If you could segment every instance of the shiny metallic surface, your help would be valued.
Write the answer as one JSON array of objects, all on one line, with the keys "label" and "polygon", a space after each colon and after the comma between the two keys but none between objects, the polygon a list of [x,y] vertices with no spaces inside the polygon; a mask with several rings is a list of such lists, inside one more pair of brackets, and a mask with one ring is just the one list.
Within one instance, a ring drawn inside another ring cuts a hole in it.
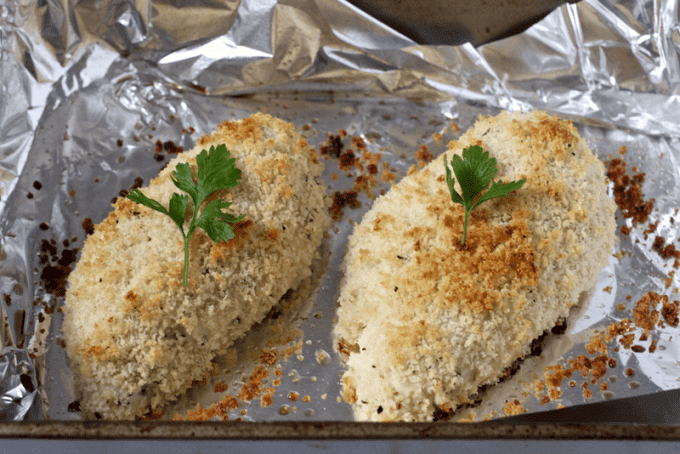
[{"label": "shiny metallic surface", "polygon": [[[598,437],[677,437],[673,418],[632,420],[657,424],[628,431],[628,426],[461,425],[451,424],[375,426],[352,423],[349,405],[338,401],[341,364],[331,334],[345,240],[372,202],[367,198],[333,227],[324,250],[327,261],[309,301],[290,323],[304,333],[300,353],[280,364],[286,382],[277,390],[272,407],[251,404],[244,419],[272,424],[80,423],[68,408],[75,398],[71,376],[60,342],[60,299],[40,285],[38,255],[40,240],[69,241],[70,248],[82,247],[84,217],[99,223],[110,210],[109,201],[138,177],[148,182],[163,165],[152,158],[156,140],[187,148],[221,121],[264,110],[304,129],[315,147],[341,129],[365,139],[399,177],[405,175],[422,143],[437,155],[456,134],[447,127],[452,121],[464,131],[479,114],[495,114],[501,109],[543,109],[571,119],[602,161],[616,156],[621,146],[627,146],[626,159],[646,173],[645,199],[656,198],[657,235],[677,239],[676,211],[680,197],[680,24],[677,1],[588,1],[560,6],[523,33],[478,47],[419,44],[346,2],[317,0],[195,2],[185,6],[173,1],[75,2],[12,0],[0,6],[0,297],[0,305],[7,315],[0,332],[0,420],[47,419],[51,422],[0,423],[0,436],[147,437],[295,437],[429,436],[442,437]],[[590,335],[626,315],[616,305],[625,304],[627,310],[646,292],[653,290],[673,297],[679,280],[667,273],[673,268],[651,249],[654,238],[639,225],[620,241],[596,288],[568,318],[566,333],[546,337],[543,355],[527,359],[513,379],[488,391],[475,411],[478,418],[500,416],[507,400],[520,399],[531,416],[563,407],[592,406],[680,389],[680,329],[658,327],[650,337],[658,341],[656,353],[610,352],[617,365],[607,371],[608,393],[594,392],[591,398],[565,386],[560,400],[542,404],[528,388],[542,368],[581,354]],[[311,402],[285,414],[278,411],[291,391],[311,396]],[[332,191],[348,190],[352,179],[332,177],[338,170],[328,160],[325,177]],[[198,391],[176,405],[179,412],[199,403],[208,406],[215,395]],[[268,340],[261,331],[244,340],[237,348]],[[241,385],[245,366],[231,374],[230,390]],[[626,422],[625,407],[619,407],[618,421]],[[314,360],[322,349],[330,360]],[[442,144],[432,137],[442,133]]]}]

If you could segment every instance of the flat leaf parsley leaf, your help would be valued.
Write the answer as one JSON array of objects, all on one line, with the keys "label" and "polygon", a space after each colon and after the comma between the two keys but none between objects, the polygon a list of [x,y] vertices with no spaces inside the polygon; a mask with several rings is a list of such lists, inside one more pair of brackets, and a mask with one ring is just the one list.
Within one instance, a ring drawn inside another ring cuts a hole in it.
[{"label": "flat leaf parsley leaf", "polygon": [[478,205],[488,200],[503,196],[522,187],[526,179],[510,182],[505,184],[501,181],[495,181],[483,195],[479,196],[480,192],[488,185],[497,173],[496,158],[489,158],[489,153],[483,151],[482,147],[475,145],[463,150],[463,158],[457,155],[452,156],[451,166],[460,185],[463,193],[462,197],[454,188],[455,182],[445,158],[446,179],[453,202],[462,204],[465,210],[464,230],[461,245],[465,244],[470,212]]},{"label": "flat leaf parsley leaf", "polygon": [[[183,286],[187,287],[189,258],[189,240],[197,226],[202,228],[214,242],[227,241],[235,237],[230,223],[235,223],[243,219],[244,215],[236,217],[221,210],[229,207],[232,203],[216,199],[207,204],[200,213],[198,209],[208,196],[217,191],[237,186],[242,172],[234,166],[235,159],[230,157],[230,153],[223,143],[216,147],[212,146],[209,151],[203,150],[196,158],[198,170],[196,183],[194,182],[189,163],[182,163],[178,164],[171,177],[175,186],[187,194],[182,195],[177,193],[173,194],[167,209],[157,201],[146,196],[138,189],[132,190],[127,197],[133,201],[169,216],[179,228],[183,236],[185,257],[184,261]],[[190,224],[185,233],[184,226],[190,197],[193,203],[193,211]]]}]

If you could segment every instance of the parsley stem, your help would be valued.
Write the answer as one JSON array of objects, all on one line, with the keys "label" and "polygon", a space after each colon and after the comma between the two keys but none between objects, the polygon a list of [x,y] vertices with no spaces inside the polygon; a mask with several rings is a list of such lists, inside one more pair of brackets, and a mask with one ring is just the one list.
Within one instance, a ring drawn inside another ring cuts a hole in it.
[{"label": "parsley stem", "polygon": [[468,228],[468,221],[470,212],[471,211],[466,209],[465,211],[464,228],[462,240],[461,244],[464,246],[465,244],[466,236]]},{"label": "parsley stem", "polygon": [[192,197],[192,201],[194,202],[194,208],[189,228],[186,235],[184,236],[184,240],[185,258],[184,262],[183,283],[183,287],[186,287],[188,282],[189,258],[189,240],[193,233],[196,227],[196,221],[198,210],[198,205],[196,200]]},{"label": "parsley stem", "polygon": [[185,255],[184,260],[183,281],[183,287],[187,286],[188,275],[189,255],[189,241],[188,237],[184,237],[184,249]]}]

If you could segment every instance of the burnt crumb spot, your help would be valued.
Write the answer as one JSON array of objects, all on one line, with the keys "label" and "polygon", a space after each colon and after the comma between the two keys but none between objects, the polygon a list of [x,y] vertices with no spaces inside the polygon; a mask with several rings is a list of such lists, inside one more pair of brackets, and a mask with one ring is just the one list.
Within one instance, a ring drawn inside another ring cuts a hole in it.
[{"label": "burnt crumb spot", "polygon": [[378,172],[378,166],[375,164],[372,163],[367,166],[368,173],[372,175],[376,175]]},{"label": "burnt crumb spot", "polygon": [[567,325],[566,320],[561,323],[556,324],[551,330],[551,333],[556,335],[560,335],[565,333],[567,329]]},{"label": "burnt crumb spot", "polygon": [[46,292],[54,295],[58,297],[65,297],[67,278],[71,271],[71,267],[66,267],[59,265],[56,266],[48,265],[43,270],[41,274],[41,280],[45,288]]},{"label": "burnt crumb spot", "polygon": [[35,391],[35,387],[31,378],[29,375],[24,373],[25,374],[20,374],[20,381],[24,388],[25,388],[27,392],[31,393]]},{"label": "burnt crumb spot", "polygon": [[41,190],[42,188],[42,184],[38,181],[34,181],[33,183],[33,187],[37,190]]},{"label": "burnt crumb spot", "polygon": [[83,229],[86,233],[86,237],[88,235],[92,235],[94,232],[94,224],[91,218],[90,219],[89,217],[84,219],[81,225]]},{"label": "burnt crumb spot", "polygon": [[11,306],[12,302],[11,296],[9,294],[5,294],[3,295],[6,306]]},{"label": "burnt crumb spot", "polygon": [[319,152],[323,155],[328,155],[332,157],[339,158],[344,148],[344,145],[340,136],[329,135],[328,140],[328,144],[321,147]]},{"label": "burnt crumb spot", "polygon": [[435,408],[433,414],[433,422],[442,421],[446,421],[450,420],[454,413],[455,412],[448,412],[444,410],[435,404]]},{"label": "burnt crumb spot", "polygon": [[329,209],[330,214],[335,221],[341,218],[343,214],[343,210],[345,206],[349,206],[352,209],[357,208],[361,206],[361,202],[357,200],[358,193],[355,191],[351,191],[343,192],[339,191],[334,194],[332,206]]},{"label": "burnt crumb spot", "polygon": [[163,149],[169,154],[177,154],[183,152],[183,147],[179,147],[175,145],[173,141],[167,141],[163,143]]},{"label": "burnt crumb spot", "polygon": [[144,182],[143,178],[139,177],[136,177],[133,184],[130,189],[138,189],[142,187],[144,183]]},{"label": "burnt crumb spot", "polygon": [[533,340],[530,349],[530,356],[540,356],[542,352],[543,344],[544,340],[547,335],[547,333],[542,334],[539,338]]},{"label": "burnt crumb spot", "polygon": [[75,263],[77,259],[78,248],[72,249],[64,249],[62,252],[62,257],[58,260],[58,264],[62,266],[67,267]]},{"label": "burnt crumb spot", "polygon": [[80,410],[80,403],[79,401],[75,401],[71,403],[70,403],[67,408],[67,411],[71,413],[79,412]]},{"label": "burnt crumb spot", "polygon": [[638,353],[642,353],[646,351],[646,348],[642,346],[638,345],[633,345],[631,348],[632,351]]},{"label": "burnt crumb spot", "polygon": [[[59,257],[55,239],[48,241],[43,239],[40,246],[39,261],[43,268],[40,277],[41,282],[46,292],[55,296],[60,297],[65,296],[67,280],[68,276],[72,270],[71,265],[76,262],[78,252],[79,248],[68,249],[64,249]],[[54,307],[46,308],[46,311],[53,311]],[[51,264],[56,261],[56,264]]]},{"label": "burnt crumb spot", "polygon": [[383,407],[381,406],[380,405],[377,409],[377,414],[381,414],[383,411]]},{"label": "burnt crumb spot", "polygon": [[49,225],[46,223],[44,222],[39,225],[40,230],[41,230],[45,231],[49,229]]},{"label": "burnt crumb spot", "polygon": [[33,199],[34,198],[34,194],[30,192],[27,194],[27,198],[29,199]]},{"label": "burnt crumb spot", "polygon": [[57,248],[47,240],[43,239],[40,244],[40,248],[41,252],[39,255],[41,265],[42,264],[48,264],[51,257],[55,257],[57,254]]},{"label": "burnt crumb spot", "polygon": [[157,162],[161,162],[165,160],[165,155],[163,154],[164,150],[167,155],[173,154],[178,154],[184,151],[183,147],[177,145],[172,141],[161,142],[161,140],[157,140],[154,145],[154,158]]},{"label": "burnt crumb spot", "polygon": [[123,145],[123,141],[122,139],[118,139],[117,141],[117,145],[118,147],[122,147]]},{"label": "burnt crumb spot", "polygon": [[354,165],[357,161],[357,159],[353,151],[354,150],[348,150],[344,152],[339,156],[339,166],[341,170],[346,171],[350,170]]},{"label": "burnt crumb spot", "polygon": [[282,310],[277,306],[274,306],[267,314],[264,319],[276,320],[283,314]]}]

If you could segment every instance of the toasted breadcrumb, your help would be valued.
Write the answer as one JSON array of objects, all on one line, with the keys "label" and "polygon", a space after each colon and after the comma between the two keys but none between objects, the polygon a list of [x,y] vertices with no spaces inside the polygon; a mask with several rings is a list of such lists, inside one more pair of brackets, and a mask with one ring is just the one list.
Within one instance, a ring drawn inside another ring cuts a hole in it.
[{"label": "toasted breadcrumb", "polygon": [[615,239],[614,202],[607,197],[604,168],[571,123],[539,112],[480,118],[468,132],[449,144],[447,161],[470,145],[480,145],[497,159],[497,180],[509,181],[528,178],[524,187],[506,197],[485,202],[472,212],[465,249],[460,247],[465,209],[459,204],[453,203],[443,178],[445,171],[441,156],[419,171],[413,171],[374,204],[350,237],[335,334],[338,347],[347,361],[347,370],[342,379],[345,399],[352,403],[356,420],[393,421],[432,421],[435,408],[455,408],[471,399],[482,385],[495,383],[512,362],[528,353],[533,340],[556,323],[598,279],[599,270],[607,264]]},{"label": "toasted breadcrumb", "polygon": [[214,244],[203,230],[197,229],[191,239],[189,286],[182,288],[183,241],[179,230],[170,218],[126,199],[118,199],[114,210],[88,237],[79,262],[70,277],[66,298],[63,331],[67,339],[67,351],[76,377],[83,418],[134,419],[174,399],[195,381],[207,375],[215,355],[222,354],[256,322],[260,321],[285,293],[311,274],[310,266],[330,222],[327,197],[316,152],[290,124],[263,114],[256,114],[246,119],[222,123],[214,133],[200,138],[195,148],[177,156],[143,192],[166,206],[176,189],[169,176],[179,162],[188,162],[196,171],[196,157],[201,150],[225,143],[242,174],[240,185],[214,194],[205,203],[217,197],[233,202],[229,211],[236,215],[245,214],[244,220],[234,226],[235,239]]}]

